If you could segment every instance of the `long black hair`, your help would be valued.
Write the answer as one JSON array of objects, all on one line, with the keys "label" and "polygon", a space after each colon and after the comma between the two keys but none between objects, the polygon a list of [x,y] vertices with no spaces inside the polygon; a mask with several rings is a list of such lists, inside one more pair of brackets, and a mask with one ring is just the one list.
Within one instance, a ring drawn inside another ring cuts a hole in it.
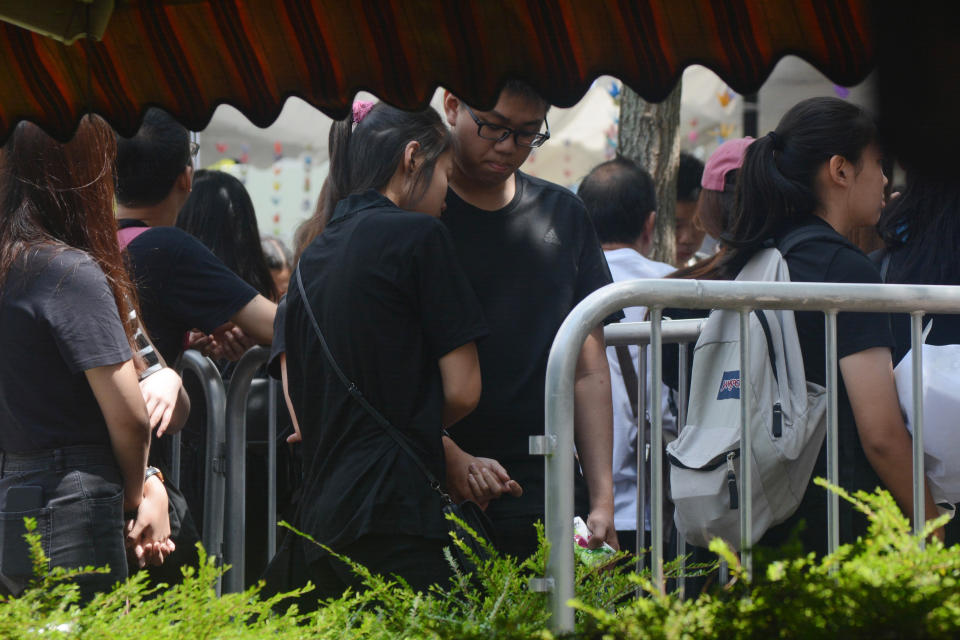
[{"label": "long black hair", "polygon": [[399,166],[408,142],[415,141],[420,144],[419,158],[422,164],[407,195],[414,201],[423,196],[430,184],[437,160],[451,146],[451,137],[437,112],[429,107],[419,111],[403,111],[379,101],[355,126],[351,117],[334,123],[329,134],[330,169],[313,216],[298,229],[296,245],[296,260],[308,244],[321,233],[338,202],[345,197],[371,189],[382,191],[387,185]]},{"label": "long black hair", "polygon": [[272,300],[277,298],[274,282],[267,265],[261,244],[259,231],[253,204],[243,184],[234,176],[218,171],[199,170],[194,173],[192,192],[178,215],[176,226],[197,238],[205,245],[231,270],[265,297]]},{"label": "long black hair", "polygon": [[908,172],[906,189],[884,209],[878,224],[878,230],[890,253],[904,252],[903,258],[891,262],[887,277],[888,282],[924,284],[960,284],[960,260],[956,260],[956,252],[960,244],[960,187],[954,178],[931,177],[915,172]]},{"label": "long black hair", "polygon": [[816,97],[799,102],[786,113],[774,131],[758,139],[748,147],[738,178],[733,212],[728,231],[721,238],[728,248],[723,258],[717,263],[717,277],[732,278],[764,242],[774,237],[788,225],[814,213],[822,205],[816,190],[815,179],[822,166],[833,156],[840,156],[857,166],[865,148],[877,140],[877,129],[874,121],[862,108],[838,98]]}]

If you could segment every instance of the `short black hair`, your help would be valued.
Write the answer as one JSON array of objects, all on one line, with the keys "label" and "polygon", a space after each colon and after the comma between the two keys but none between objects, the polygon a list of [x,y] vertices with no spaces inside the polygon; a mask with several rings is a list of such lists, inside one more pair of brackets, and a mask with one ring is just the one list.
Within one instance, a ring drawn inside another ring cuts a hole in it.
[{"label": "short black hair", "polygon": [[533,86],[521,80],[514,79],[510,79],[505,82],[500,93],[508,93],[521,98],[529,102],[538,104],[543,107],[545,113],[548,112],[551,106],[550,102],[543,97]]},{"label": "short black hair", "polygon": [[584,178],[578,189],[578,194],[583,201],[596,230],[600,243],[616,243],[633,244],[641,237],[648,218],[656,209],[656,193],[653,180],[649,173],[628,158],[618,157],[613,160],[598,165]]},{"label": "short black hair", "polygon": [[680,152],[677,182],[677,200],[683,202],[697,202],[701,188],[701,181],[704,168],[704,163],[690,153],[684,152]]},{"label": "short black hair", "polygon": [[116,195],[119,205],[135,207],[153,206],[165,199],[170,192],[177,178],[191,162],[189,131],[168,114],[158,108],[151,108],[146,112],[139,131],[131,138],[117,137],[117,172]]}]

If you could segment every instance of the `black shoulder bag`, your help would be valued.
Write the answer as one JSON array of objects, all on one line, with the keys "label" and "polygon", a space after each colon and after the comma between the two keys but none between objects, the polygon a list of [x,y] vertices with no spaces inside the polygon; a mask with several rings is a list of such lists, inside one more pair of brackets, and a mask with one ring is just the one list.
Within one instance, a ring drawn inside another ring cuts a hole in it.
[{"label": "black shoulder bag", "polygon": [[[296,270],[297,285],[306,311],[328,362],[349,393],[414,462],[423,474],[430,486],[441,498],[443,504],[442,511],[450,534],[454,534],[480,559],[486,559],[489,555],[481,544],[456,521],[447,519],[448,514],[453,515],[472,529],[480,536],[496,546],[496,535],[491,521],[477,504],[469,500],[458,504],[453,501],[440,482],[411,447],[406,436],[392,425],[379,411],[370,404],[353,382],[348,379],[333,357],[316,319],[306,294],[298,263]],[[456,545],[451,545],[450,549],[461,570],[470,572],[475,568],[472,560]]]}]

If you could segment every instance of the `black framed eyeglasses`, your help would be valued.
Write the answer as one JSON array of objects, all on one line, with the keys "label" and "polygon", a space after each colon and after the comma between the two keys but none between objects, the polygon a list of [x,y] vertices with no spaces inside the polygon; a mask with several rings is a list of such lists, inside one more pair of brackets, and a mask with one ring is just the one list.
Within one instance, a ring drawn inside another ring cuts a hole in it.
[{"label": "black framed eyeglasses", "polygon": [[523,131],[500,125],[490,123],[480,120],[468,105],[463,105],[478,127],[478,136],[484,139],[497,142],[501,142],[512,136],[518,146],[534,148],[542,146],[550,137],[549,125],[545,115],[544,120],[546,132],[535,132]]}]

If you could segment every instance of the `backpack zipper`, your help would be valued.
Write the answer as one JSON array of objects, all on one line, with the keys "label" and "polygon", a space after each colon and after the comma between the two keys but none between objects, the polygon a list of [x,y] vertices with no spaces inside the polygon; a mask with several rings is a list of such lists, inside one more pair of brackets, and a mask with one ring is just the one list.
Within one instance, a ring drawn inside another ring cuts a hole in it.
[{"label": "backpack zipper", "polygon": [[668,452],[667,457],[671,464],[679,468],[697,471],[712,471],[722,466],[725,462],[729,465],[732,461],[740,456],[740,449],[738,448],[720,454],[709,461],[701,467],[691,467],[686,465],[674,456]]},{"label": "backpack zipper", "polygon": [[[730,509],[735,510],[739,508],[739,500],[737,482],[733,461],[736,457],[735,452],[731,451],[726,455],[727,478],[727,485],[728,483]],[[738,455],[739,451],[736,452]]]},{"label": "backpack zipper", "polygon": [[772,434],[774,438],[780,438],[782,435],[782,408],[781,404],[778,400],[773,406],[772,425]]}]

